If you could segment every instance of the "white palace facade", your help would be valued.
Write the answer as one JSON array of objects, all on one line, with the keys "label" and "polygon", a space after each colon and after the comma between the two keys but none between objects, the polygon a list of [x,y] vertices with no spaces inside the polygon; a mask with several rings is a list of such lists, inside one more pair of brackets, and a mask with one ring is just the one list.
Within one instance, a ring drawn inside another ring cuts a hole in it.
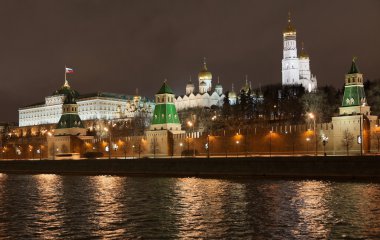
[{"label": "white palace facade", "polygon": [[282,85],[302,85],[308,93],[317,89],[317,81],[316,76],[312,75],[310,69],[310,59],[308,55],[304,50],[303,43],[301,53],[298,57],[297,51],[296,34],[296,29],[292,26],[290,16],[289,16],[287,28],[283,31],[283,48],[282,71]]},{"label": "white palace facade", "polygon": [[215,86],[215,88],[212,88],[212,76],[211,72],[209,72],[207,68],[206,61],[204,60],[202,68],[198,75],[198,91],[196,91],[194,83],[190,80],[186,86],[186,94],[181,96],[177,96],[175,99],[175,105],[177,110],[179,111],[190,108],[205,107],[209,108],[212,106],[217,106],[221,107],[223,104],[224,97],[222,85],[218,82]]},{"label": "white palace facade", "polygon": [[64,85],[58,90],[54,92],[52,96],[45,97],[45,101],[24,107],[19,109],[19,127],[49,124],[57,124],[62,114],[62,106],[66,97],[69,92],[77,97],[78,111],[79,116],[83,121],[90,120],[109,120],[125,118],[132,118],[141,113],[147,113],[150,117],[154,110],[154,102],[140,96],[135,96],[111,93],[102,92],[80,95],[74,90],[70,86],[66,79]]}]

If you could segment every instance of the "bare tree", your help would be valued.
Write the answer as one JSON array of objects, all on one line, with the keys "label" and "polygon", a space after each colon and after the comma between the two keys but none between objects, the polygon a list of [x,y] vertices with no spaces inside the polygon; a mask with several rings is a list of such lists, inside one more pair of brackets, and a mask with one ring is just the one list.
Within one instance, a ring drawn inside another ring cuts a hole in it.
[{"label": "bare tree", "polygon": [[346,148],[347,156],[349,155],[349,149],[352,148],[354,139],[354,135],[350,132],[349,131],[347,128],[343,133],[342,145]]}]

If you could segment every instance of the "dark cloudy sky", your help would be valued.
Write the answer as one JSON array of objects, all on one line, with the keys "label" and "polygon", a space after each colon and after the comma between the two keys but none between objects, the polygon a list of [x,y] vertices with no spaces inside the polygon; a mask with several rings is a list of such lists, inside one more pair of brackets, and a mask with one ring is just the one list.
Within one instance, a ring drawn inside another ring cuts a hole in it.
[{"label": "dark cloudy sky", "polygon": [[319,85],[330,84],[340,88],[353,56],[357,56],[360,70],[370,79],[380,78],[380,0],[321,0],[317,1],[273,0],[260,1],[248,0],[170,0],[78,0],[74,1],[42,0],[0,0],[0,121],[18,121],[18,107],[41,101],[64,83],[64,64],[74,68],[76,72],[70,79],[71,85],[81,93],[104,91],[131,94],[138,88],[141,94],[152,97],[166,78],[177,94],[183,94],[185,85],[190,75],[195,79],[201,65],[202,57],[207,57],[209,70],[213,73],[215,82],[218,75],[225,90],[233,83],[240,87],[247,73],[254,86],[281,82],[282,33],[287,21],[287,12],[291,10],[297,33],[298,46],[303,40],[310,56],[312,72],[317,75]]}]

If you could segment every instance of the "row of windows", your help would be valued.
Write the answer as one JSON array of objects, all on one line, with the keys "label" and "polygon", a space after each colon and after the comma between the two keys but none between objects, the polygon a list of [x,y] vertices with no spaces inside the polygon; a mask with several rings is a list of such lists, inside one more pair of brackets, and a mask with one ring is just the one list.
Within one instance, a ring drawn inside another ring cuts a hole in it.
[{"label": "row of windows", "polygon": [[167,96],[169,97],[164,98],[166,97],[156,97],[156,101],[157,103],[164,102],[165,102],[165,98],[167,102],[174,102],[174,97],[171,97]]}]

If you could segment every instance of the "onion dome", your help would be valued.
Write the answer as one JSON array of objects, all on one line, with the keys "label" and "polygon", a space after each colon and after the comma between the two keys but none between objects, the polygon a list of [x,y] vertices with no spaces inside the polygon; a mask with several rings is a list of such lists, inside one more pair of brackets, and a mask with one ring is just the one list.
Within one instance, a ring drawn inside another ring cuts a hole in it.
[{"label": "onion dome", "polygon": [[194,88],[194,84],[191,80],[190,78],[190,81],[187,83],[186,88]]},{"label": "onion dome", "polygon": [[231,98],[235,98],[238,96],[236,94],[233,90],[229,92],[228,97]]},{"label": "onion dome", "polygon": [[299,56],[300,59],[308,59],[309,57],[309,55],[305,52],[304,48],[304,44],[302,41],[302,46],[300,55]]},{"label": "onion dome", "polygon": [[204,80],[208,80],[212,79],[212,75],[211,72],[208,71],[206,63],[206,59],[204,57],[203,66],[201,70],[198,75],[198,79],[201,81]]},{"label": "onion dome", "polygon": [[237,96],[234,90],[234,87],[232,83],[232,89],[228,94],[228,98],[236,98]]},{"label": "onion dome", "polygon": [[290,12],[288,14],[288,24],[286,28],[284,29],[283,33],[286,34],[295,34],[296,32],[296,30],[291,23],[291,19]]}]

